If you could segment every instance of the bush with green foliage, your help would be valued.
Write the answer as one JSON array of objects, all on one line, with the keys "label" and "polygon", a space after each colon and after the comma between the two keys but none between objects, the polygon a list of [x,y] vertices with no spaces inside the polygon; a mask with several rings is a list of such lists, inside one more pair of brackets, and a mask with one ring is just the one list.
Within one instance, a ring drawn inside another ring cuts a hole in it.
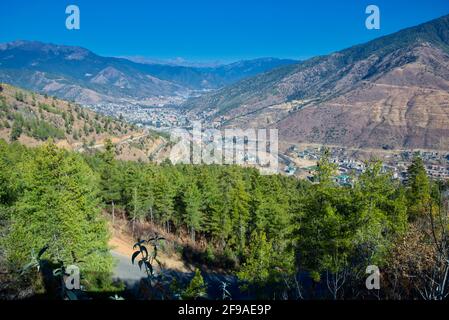
[{"label": "bush with green foliage", "polygon": [[182,299],[187,300],[194,300],[202,298],[205,298],[207,293],[207,287],[201,274],[201,271],[198,269],[196,269],[193,277],[186,288],[182,291],[181,295]]}]

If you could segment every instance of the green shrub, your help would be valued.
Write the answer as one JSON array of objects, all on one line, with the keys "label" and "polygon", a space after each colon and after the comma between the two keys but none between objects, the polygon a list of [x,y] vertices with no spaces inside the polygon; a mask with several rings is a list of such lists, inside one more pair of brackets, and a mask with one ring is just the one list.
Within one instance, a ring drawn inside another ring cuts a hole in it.
[{"label": "green shrub", "polygon": [[206,291],[206,285],[199,269],[196,269],[194,275],[194,276],[187,287],[181,295],[183,299],[192,300],[205,297],[207,292]]},{"label": "green shrub", "polygon": [[63,139],[65,136],[64,131],[45,121],[41,120],[32,120],[34,121],[30,121],[29,125],[30,131],[31,136],[37,139],[44,141],[48,140],[49,138],[58,139]]}]

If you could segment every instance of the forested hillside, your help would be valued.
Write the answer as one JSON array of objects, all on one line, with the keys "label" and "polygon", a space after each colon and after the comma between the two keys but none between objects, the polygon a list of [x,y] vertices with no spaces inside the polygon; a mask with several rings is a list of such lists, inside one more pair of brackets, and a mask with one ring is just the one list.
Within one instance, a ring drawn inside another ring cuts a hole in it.
[{"label": "forested hillside", "polygon": [[104,116],[87,109],[76,103],[57,99],[46,95],[42,95],[5,84],[0,84],[0,137],[9,142],[17,141],[28,146],[36,146],[42,144],[49,139],[53,139],[57,146],[76,151],[87,151],[102,148],[107,138],[121,146],[117,148],[117,155],[124,159],[148,161],[149,154],[163,140],[156,132],[146,132],[120,119]]},{"label": "forested hillside", "polygon": [[[4,271],[1,292],[2,296],[19,296],[11,283],[19,283],[24,287],[32,285],[29,295],[43,290],[35,271],[22,274],[18,271],[30,261],[33,254],[48,245],[42,256],[51,263],[66,265],[79,261],[85,290],[109,290],[112,285],[110,281],[111,260],[107,250],[107,230],[101,210],[108,216],[122,211],[133,226],[148,220],[175,237],[188,234],[194,243],[202,243],[193,261],[200,268],[219,267],[238,277],[241,290],[253,297],[264,298],[404,299],[414,298],[438,299],[448,292],[442,282],[448,269],[447,204],[447,184],[428,181],[421,159],[417,157],[410,168],[408,184],[404,186],[382,171],[380,163],[372,162],[366,171],[352,186],[340,187],[334,181],[335,169],[324,152],[313,183],[279,175],[263,176],[255,169],[233,166],[173,165],[168,162],[159,164],[120,161],[116,159],[113,143],[107,143],[105,151],[92,155],[82,155],[59,149],[51,142],[32,150],[14,143],[0,142],[1,266]],[[365,286],[366,267],[375,264],[381,271],[381,290],[368,291]],[[193,278],[201,283],[200,272]]]}]

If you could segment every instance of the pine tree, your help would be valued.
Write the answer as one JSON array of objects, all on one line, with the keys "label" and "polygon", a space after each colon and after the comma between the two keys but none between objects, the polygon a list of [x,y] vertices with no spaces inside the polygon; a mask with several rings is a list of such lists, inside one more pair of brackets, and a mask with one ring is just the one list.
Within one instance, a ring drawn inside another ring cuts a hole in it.
[{"label": "pine tree", "polygon": [[183,219],[187,226],[190,231],[191,237],[194,242],[195,240],[195,232],[201,230],[203,217],[202,218],[201,205],[201,194],[195,182],[192,181],[185,186],[185,191],[183,197],[183,201],[185,209],[184,215]]},{"label": "pine tree", "polygon": [[203,204],[207,229],[214,240],[218,242],[220,249],[224,249],[227,240],[232,230],[231,220],[229,214],[229,208],[225,204],[226,193],[221,189],[218,175],[215,170],[217,168],[212,166],[213,170],[205,170],[202,174],[201,179],[199,179],[201,186]]},{"label": "pine tree", "polygon": [[259,233],[253,232],[248,248],[248,255],[245,262],[237,274],[239,279],[244,283],[242,287],[244,290],[248,290],[252,285],[260,288],[267,284],[270,276],[272,249],[271,245],[267,240],[265,233],[261,232]]},{"label": "pine tree", "polygon": [[170,223],[172,220],[174,212],[174,198],[176,191],[172,181],[170,181],[168,175],[160,169],[157,173],[155,179],[155,187],[154,191],[155,197],[155,201],[154,205],[158,215],[158,220],[164,225],[167,232],[170,232]]},{"label": "pine tree", "polygon": [[11,141],[16,141],[21,135],[23,131],[22,127],[23,125],[21,120],[16,119],[13,124],[11,131],[10,138]]},{"label": "pine tree", "polygon": [[136,221],[142,222],[146,218],[148,210],[148,205],[145,196],[146,189],[145,186],[146,183],[142,163],[135,163],[129,162],[123,164],[122,172],[124,170],[122,185],[122,200],[128,214],[131,218],[134,230]]},{"label": "pine tree", "polygon": [[232,180],[231,187],[229,191],[229,206],[231,218],[234,234],[234,240],[240,253],[242,253],[244,249],[246,241],[247,225],[249,218],[249,202],[250,198],[245,188],[244,182],[239,174],[233,171],[232,176]]},{"label": "pine tree", "polygon": [[206,295],[206,285],[199,269],[195,269],[194,276],[187,287],[181,295],[183,299],[192,300],[205,297]]},{"label": "pine tree", "polygon": [[279,177],[268,177],[264,176],[259,178],[255,191],[251,191],[251,198],[259,197],[258,206],[253,215],[254,219],[253,223],[257,224],[257,230],[265,232],[269,238],[273,236],[281,241],[286,237],[290,229],[290,220],[291,218],[289,210],[290,203],[289,202],[288,195],[292,191],[286,192],[287,189],[282,186],[278,178]]},{"label": "pine tree", "polygon": [[339,187],[334,183],[333,178],[335,171],[335,167],[330,161],[328,152],[326,150],[318,163],[318,171],[316,176],[319,183],[311,186],[303,198],[303,202],[301,206],[301,214],[298,215],[299,219],[296,224],[296,228],[294,232],[297,246],[297,254],[301,263],[300,267],[304,267],[317,275],[326,270],[330,270],[332,274],[337,274],[345,269],[348,263],[349,256],[354,247],[352,239],[355,233],[353,226],[353,203],[348,189]]},{"label": "pine tree", "polygon": [[293,252],[289,250],[279,250],[274,244],[272,240],[269,240],[264,232],[252,232],[250,241],[245,251],[245,261],[236,275],[242,283],[241,288],[246,291],[253,292],[257,298],[265,299],[269,299],[276,295],[276,292],[286,290],[284,284],[294,277],[294,259]]},{"label": "pine tree", "polygon": [[54,263],[62,262],[67,265],[76,263],[85,279],[86,287],[106,286],[110,285],[112,261],[108,248],[108,230],[99,210],[98,204],[96,176],[79,155],[60,150],[53,144],[49,143],[33,151],[34,155],[33,160],[24,165],[24,192],[15,205],[15,212],[12,218],[11,231],[6,240],[7,246],[8,260],[19,268],[29,261],[31,251],[37,252],[47,245],[48,249],[43,257]]},{"label": "pine tree", "polygon": [[142,173],[143,181],[141,187],[142,204],[143,210],[147,213],[149,218],[152,223],[154,222],[154,216],[155,194],[155,176],[154,171],[152,166],[148,165],[144,170],[143,175]]},{"label": "pine tree", "polygon": [[415,156],[412,163],[408,169],[408,180],[407,185],[408,211],[409,217],[413,220],[423,215],[431,204],[431,191],[430,182],[425,169],[424,164],[422,160],[419,156]]},{"label": "pine tree", "polygon": [[100,169],[100,181],[101,197],[105,203],[111,205],[112,224],[114,224],[115,220],[115,207],[117,202],[122,198],[120,193],[121,189],[119,179],[119,173],[115,159],[115,148],[110,139],[105,141],[105,151],[101,154],[100,158],[102,159],[102,165]]},{"label": "pine tree", "polygon": [[333,185],[334,183],[333,179],[336,173],[337,165],[331,162],[330,157],[330,153],[328,149],[325,149],[323,152],[321,157],[317,164],[317,171],[315,176],[315,180],[319,183],[320,187],[324,189]]},{"label": "pine tree", "polygon": [[352,192],[355,213],[353,220],[356,236],[355,241],[359,247],[365,249],[358,252],[358,261],[367,260],[363,263],[367,265],[372,264],[380,265],[385,254],[395,237],[405,231],[407,222],[406,205],[406,200],[399,183],[394,181],[391,174],[387,172],[382,172],[382,163],[378,161],[367,163],[365,172],[359,178]]}]

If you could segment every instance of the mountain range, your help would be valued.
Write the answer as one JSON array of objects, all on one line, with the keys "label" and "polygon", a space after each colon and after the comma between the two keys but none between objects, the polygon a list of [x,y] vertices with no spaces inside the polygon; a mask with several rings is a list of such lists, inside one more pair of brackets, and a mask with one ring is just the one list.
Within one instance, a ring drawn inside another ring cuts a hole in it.
[{"label": "mountain range", "polygon": [[398,148],[412,148],[449,149],[449,15],[329,55],[316,57],[299,63],[280,67],[241,81],[211,93],[189,100],[184,106],[189,112],[204,114],[211,121],[220,121],[224,126],[249,127],[277,127],[281,141],[296,143],[320,143],[359,147],[369,147],[389,149]]},{"label": "mountain range", "polygon": [[301,61],[267,58],[236,62],[231,64],[205,67],[154,63],[150,61],[99,56],[86,49],[31,41],[18,41],[0,44],[0,81],[14,85],[85,104],[112,102],[143,101],[152,97],[176,97],[187,114],[229,127],[278,128],[280,140],[287,143],[314,143],[349,146],[357,148],[381,148],[386,149],[419,148],[449,150],[449,15],[386,36],[327,55]]},{"label": "mountain range", "polygon": [[107,57],[100,56],[84,48],[51,44],[34,41],[16,41],[0,44],[0,81],[31,90],[86,104],[125,101],[129,100],[136,101],[162,96],[187,97],[194,91],[216,89],[233,83],[244,78],[269,70],[275,67],[297,62],[293,60],[270,58],[264,58],[211,67],[193,67],[151,63],[137,63],[123,58]]}]

